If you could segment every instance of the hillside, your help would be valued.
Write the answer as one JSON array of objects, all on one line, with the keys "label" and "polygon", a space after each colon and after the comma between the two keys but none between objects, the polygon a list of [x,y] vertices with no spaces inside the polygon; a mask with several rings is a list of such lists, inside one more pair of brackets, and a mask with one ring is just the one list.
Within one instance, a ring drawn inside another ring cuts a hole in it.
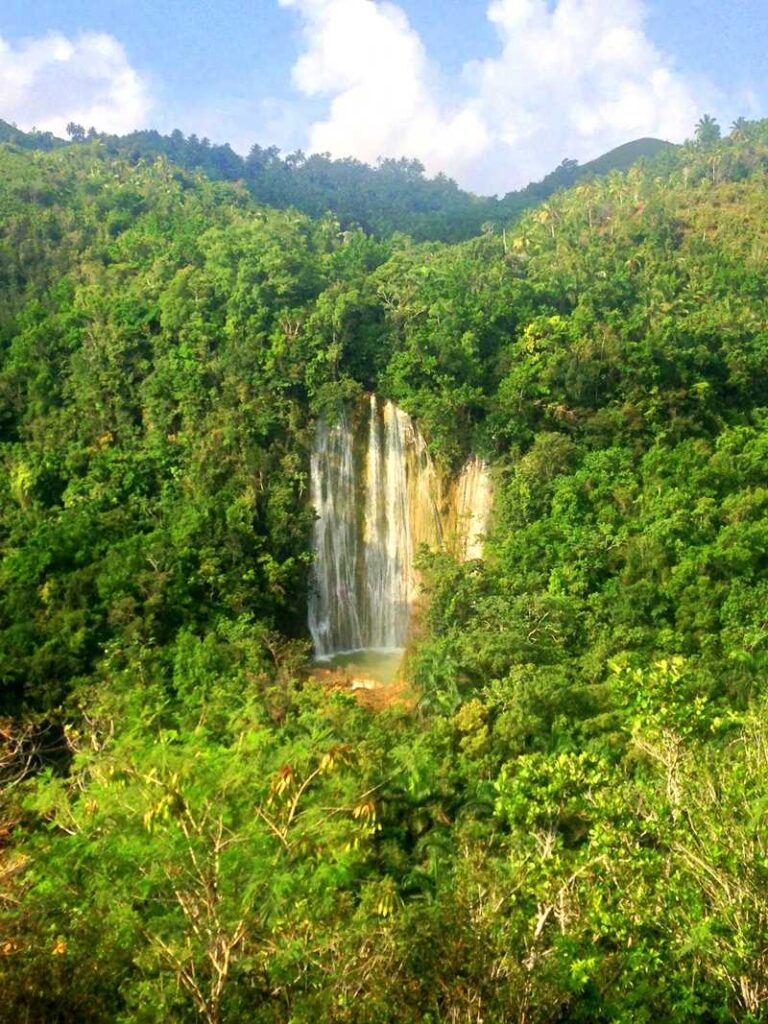
[{"label": "hillside", "polygon": [[193,135],[186,137],[178,130],[167,137],[156,131],[139,131],[123,136],[101,134],[75,125],[69,144],[46,133],[24,133],[0,121],[0,140],[28,149],[48,150],[62,146],[90,145],[95,155],[105,150],[108,155],[135,164],[163,158],[188,171],[201,172],[213,180],[244,181],[257,201],[279,209],[294,208],[315,218],[330,213],[339,219],[342,229],[358,228],[382,238],[402,231],[417,241],[432,240],[455,242],[478,235],[485,224],[505,225],[557,191],[587,176],[627,170],[633,162],[657,157],[669,144],[651,139],[633,141],[582,166],[570,159],[539,181],[502,198],[480,197],[464,191],[443,174],[427,179],[422,165],[414,159],[385,159],[374,168],[352,158],[334,159],[322,154],[307,156],[300,151],[282,156],[277,148],[254,145],[246,159],[234,152],[229,145],[217,145]]},{"label": "hillside", "polygon": [[624,144],[583,165],[572,159],[565,159],[559,167],[545,175],[541,181],[531,183],[520,191],[507,193],[497,204],[494,216],[497,226],[516,220],[527,210],[544,201],[559,190],[571,188],[581,180],[609,175],[613,171],[624,172],[640,161],[656,164],[665,152],[671,154],[677,148],[661,140],[646,138]]},{"label": "hillside", "polygon": [[[768,121],[742,124],[732,137],[663,150],[652,164],[585,178],[524,213],[514,225],[454,244],[368,235],[333,218],[262,206],[243,180],[217,181],[168,160],[114,156],[103,141],[36,150],[0,145],[0,1006],[0,1022],[276,1024],[407,1024],[412,1022],[768,1021],[765,828],[768,553]],[[312,676],[306,616],[311,560],[310,456],[319,416],[332,423],[373,390],[412,417],[442,472],[477,454],[489,464],[495,500],[483,557],[460,563],[446,551],[421,549],[422,611],[408,650],[405,696],[371,706]]]},{"label": "hillside", "polygon": [[35,149],[45,151],[66,145],[64,140],[59,139],[49,132],[25,132],[0,118],[0,143],[7,143],[25,149]]},{"label": "hillside", "polygon": [[611,150],[607,153],[578,167],[579,176],[600,175],[607,174],[614,170],[625,172],[641,160],[652,160],[661,153],[672,148],[671,144],[659,139],[649,138],[643,138],[626,143]]}]

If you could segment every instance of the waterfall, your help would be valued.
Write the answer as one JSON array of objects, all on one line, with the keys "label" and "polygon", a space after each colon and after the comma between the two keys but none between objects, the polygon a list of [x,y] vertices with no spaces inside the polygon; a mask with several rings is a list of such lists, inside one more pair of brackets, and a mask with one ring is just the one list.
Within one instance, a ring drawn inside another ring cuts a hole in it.
[{"label": "waterfall", "polygon": [[364,613],[366,646],[377,648],[397,648],[404,643],[408,624],[413,545],[410,530],[409,501],[403,432],[408,418],[387,401],[381,415],[376,397],[372,395],[370,399],[368,446],[366,458],[364,546],[364,570],[365,590]]},{"label": "waterfall", "polygon": [[389,401],[382,402],[372,394],[364,407],[341,414],[334,426],[318,421],[310,467],[310,498],[317,515],[313,533],[314,565],[308,616],[316,654],[320,659],[339,652],[371,648],[396,649],[405,645],[418,589],[418,575],[414,567],[414,553],[421,543],[440,548],[449,532],[458,558],[479,558],[490,502],[490,488],[485,464],[472,458],[453,483],[445,487],[430,457],[424,440],[409,416]]},{"label": "waterfall", "polygon": [[346,416],[330,428],[323,419],[318,422],[310,469],[311,485],[310,489],[311,501],[317,514],[313,532],[313,546],[316,558],[314,577],[309,603],[309,626],[317,655],[322,656],[340,649],[357,649],[363,646],[357,589],[357,495],[353,438]]}]

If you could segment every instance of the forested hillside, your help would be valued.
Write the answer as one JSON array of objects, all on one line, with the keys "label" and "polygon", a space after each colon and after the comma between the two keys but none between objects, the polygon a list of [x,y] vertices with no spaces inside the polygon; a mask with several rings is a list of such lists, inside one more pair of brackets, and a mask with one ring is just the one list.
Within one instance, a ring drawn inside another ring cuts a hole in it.
[{"label": "forested hillside", "polygon": [[561,188],[569,187],[582,178],[604,175],[614,170],[623,170],[642,159],[653,160],[672,147],[656,139],[635,140],[582,166],[566,158],[558,168],[520,190],[507,193],[503,198],[477,196],[459,188],[455,181],[441,174],[429,179],[421,162],[411,159],[383,159],[374,168],[354,158],[333,159],[327,154],[306,155],[301,151],[282,155],[277,147],[254,145],[245,159],[229,147],[177,131],[165,136],[154,130],[138,131],[122,136],[101,134],[70,123],[70,143],[54,137],[50,132],[24,132],[0,120],[0,140],[22,148],[46,151],[59,147],[86,145],[97,160],[107,154],[135,165],[165,158],[177,167],[221,181],[244,183],[256,201],[278,209],[294,208],[315,218],[330,214],[338,219],[342,229],[359,229],[382,238],[401,231],[417,241],[434,240],[449,242],[464,241],[480,233],[486,225],[502,227]]},{"label": "forested hillside", "polygon": [[[367,235],[334,219],[261,206],[243,181],[214,181],[162,158],[132,162],[89,142],[42,151],[0,145],[0,943],[0,1021],[251,1024],[430,1022],[754,1022],[768,1020],[767,649],[768,603],[768,122],[738,122],[727,140],[710,131],[646,164],[581,182],[526,213],[514,224],[453,245]],[[491,464],[495,507],[483,558],[463,563],[423,550],[424,608],[408,654],[409,693],[377,710],[309,675],[306,609],[310,562],[309,452],[316,418],[374,389],[413,416],[439,464],[456,467],[473,451]]]}]

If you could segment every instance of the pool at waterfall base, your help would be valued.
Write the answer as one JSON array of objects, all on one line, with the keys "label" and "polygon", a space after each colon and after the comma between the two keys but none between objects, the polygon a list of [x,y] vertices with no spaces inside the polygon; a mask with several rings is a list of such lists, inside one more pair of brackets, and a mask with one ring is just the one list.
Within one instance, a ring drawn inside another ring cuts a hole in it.
[{"label": "pool at waterfall base", "polygon": [[316,669],[337,672],[347,678],[352,685],[369,683],[378,686],[388,686],[395,682],[404,657],[404,648],[367,648],[340,652],[324,657],[316,658],[313,663]]}]

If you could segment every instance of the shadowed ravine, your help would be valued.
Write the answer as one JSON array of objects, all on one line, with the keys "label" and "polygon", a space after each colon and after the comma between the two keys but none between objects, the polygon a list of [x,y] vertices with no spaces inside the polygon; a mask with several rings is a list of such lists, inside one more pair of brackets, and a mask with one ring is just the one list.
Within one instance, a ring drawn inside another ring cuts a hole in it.
[{"label": "shadowed ravine", "polygon": [[405,646],[420,584],[413,557],[418,546],[425,543],[431,548],[446,547],[462,559],[480,557],[491,499],[490,484],[485,463],[472,457],[453,480],[444,478],[436,469],[423,438],[409,416],[389,401],[383,402],[371,395],[364,408],[345,410],[334,424],[318,421],[311,463],[311,500],[318,516],[313,531],[314,569],[308,616],[316,657],[325,660],[344,652],[368,650],[395,651]]}]

